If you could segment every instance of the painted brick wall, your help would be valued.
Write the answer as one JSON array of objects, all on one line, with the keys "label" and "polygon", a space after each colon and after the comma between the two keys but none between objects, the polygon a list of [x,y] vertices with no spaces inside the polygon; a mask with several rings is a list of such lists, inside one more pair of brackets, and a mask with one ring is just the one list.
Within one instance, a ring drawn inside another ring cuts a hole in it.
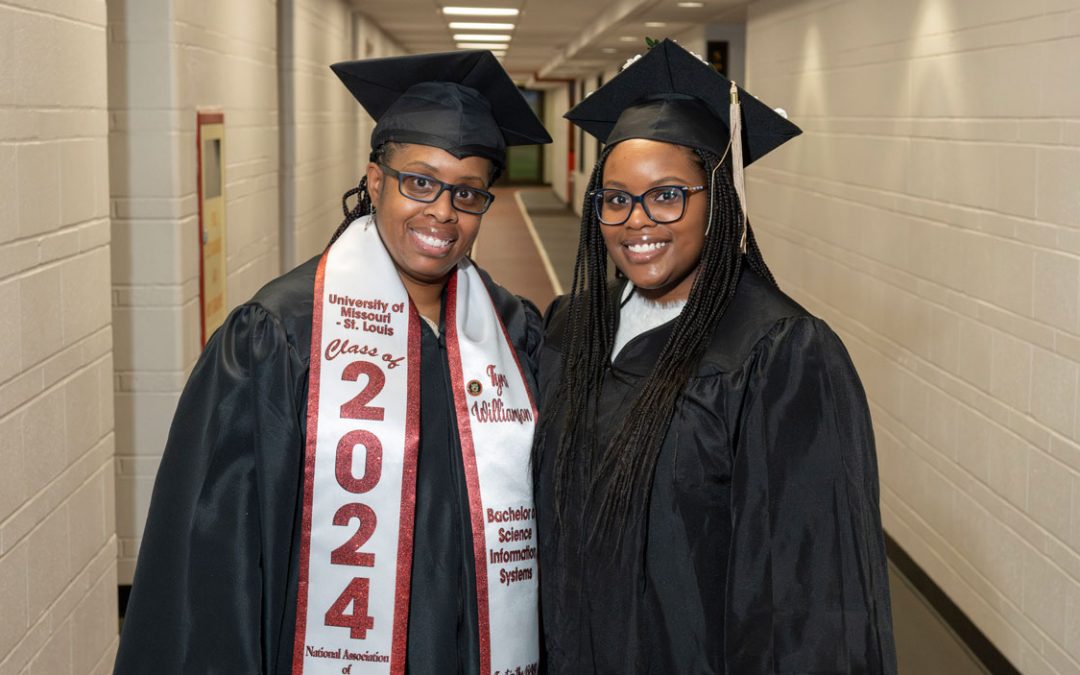
[{"label": "painted brick wall", "polygon": [[565,202],[569,201],[567,177],[568,173],[567,159],[570,139],[570,124],[561,116],[570,108],[568,87],[564,84],[560,84],[544,90],[545,104],[543,121],[554,142],[544,146],[545,178],[549,182],[556,195]]},{"label": "painted brick wall", "polygon": [[[351,58],[356,59],[391,57],[406,54],[405,50],[387,33],[378,25],[359,12],[353,12],[353,23],[354,51]],[[349,179],[358,182],[367,164],[371,148],[370,141],[375,122],[353,98],[354,112],[353,117],[357,128],[355,145],[347,150],[351,158],[350,170],[357,172]]]},{"label": "painted brick wall", "polygon": [[341,196],[360,180],[360,167],[366,165],[366,151],[362,159],[359,154],[357,103],[328,67],[332,63],[353,58],[353,21],[350,5],[340,0],[293,0],[288,8],[290,22],[281,29],[290,33],[282,47],[281,73],[290,80],[282,105],[283,124],[287,124],[282,170],[283,189],[288,193],[282,216],[291,259],[286,259],[286,267],[290,268],[321,252],[342,219]]},{"label": "painted brick wall", "polygon": [[105,48],[105,2],[85,0],[57,4],[35,0],[0,1],[0,535],[0,673],[110,673],[116,637],[116,550],[113,477],[112,341],[109,296],[110,243]]},{"label": "painted brick wall", "polygon": [[116,344],[117,484],[120,583],[130,583],[153,483],[178,396],[200,350],[196,111],[215,110],[225,112],[225,165],[227,300],[230,307],[244,301],[279,271],[277,71],[276,3],[270,0],[246,0],[226,3],[207,0],[108,0],[109,43],[110,177],[113,214],[113,314]]},{"label": "painted brick wall", "polygon": [[111,182],[113,210],[113,311],[116,343],[117,483],[120,584],[130,584],[153,485],[178,397],[199,354],[196,111],[217,109],[225,113],[227,291],[230,308],[248,300],[265,282],[320,251],[341,220],[340,195],[359,180],[359,169],[366,164],[370,122],[327,66],[332,62],[353,58],[358,44],[369,57],[401,52],[378,27],[353,12],[347,1],[325,0],[213,2],[209,0],[108,0]]},{"label": "painted brick wall", "polygon": [[786,291],[831,323],[847,344],[867,388],[877,433],[885,528],[1022,671],[1030,673],[1080,673],[1080,421],[1077,414],[1080,341],[1080,3],[1074,0],[1032,2],[945,0],[763,0],[750,4],[748,28],[748,89],[771,105],[786,107],[806,134],[749,170],[750,212],[767,259]]}]

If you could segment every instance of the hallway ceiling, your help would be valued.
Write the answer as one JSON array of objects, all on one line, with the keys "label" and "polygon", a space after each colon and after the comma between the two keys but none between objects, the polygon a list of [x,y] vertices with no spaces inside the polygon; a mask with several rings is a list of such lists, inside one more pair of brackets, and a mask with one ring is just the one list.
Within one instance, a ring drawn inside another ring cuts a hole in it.
[{"label": "hallway ceiling", "polygon": [[[612,0],[599,2],[582,0],[509,0],[502,2],[487,0],[354,0],[355,9],[376,23],[411,53],[454,50],[456,46],[453,35],[460,32],[477,33],[485,31],[450,31],[448,21],[509,22],[516,24],[503,63],[513,77],[521,82],[547,78],[569,78],[611,67],[644,50],[643,36],[659,38],[678,35],[698,25],[719,22],[739,23],[745,20],[746,0],[700,0],[701,7],[679,7],[680,0]],[[521,10],[517,17],[445,17],[440,10],[444,6],[511,7]],[[645,25],[659,21],[663,26]]]}]

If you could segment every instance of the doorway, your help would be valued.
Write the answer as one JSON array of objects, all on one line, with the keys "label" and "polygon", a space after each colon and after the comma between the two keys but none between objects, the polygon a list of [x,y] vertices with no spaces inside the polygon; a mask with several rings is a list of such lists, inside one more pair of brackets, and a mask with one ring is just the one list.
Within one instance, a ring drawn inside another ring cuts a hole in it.
[{"label": "doorway", "polygon": [[[523,146],[512,146],[507,149],[507,168],[498,184],[505,185],[537,185],[543,183],[544,171],[544,149],[542,145],[525,145]],[[544,92],[535,90],[518,89],[539,119],[543,119]]]}]

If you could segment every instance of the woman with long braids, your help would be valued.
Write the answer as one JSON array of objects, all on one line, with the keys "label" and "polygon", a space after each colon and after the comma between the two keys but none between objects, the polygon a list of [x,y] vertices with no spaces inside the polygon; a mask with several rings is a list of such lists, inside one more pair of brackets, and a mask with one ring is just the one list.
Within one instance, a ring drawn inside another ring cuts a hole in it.
[{"label": "woman with long braids", "polygon": [[[670,40],[657,44],[566,115],[607,145],[594,170],[583,207],[582,230],[572,290],[549,310],[540,370],[544,419],[535,449],[546,665],[551,673],[632,673],[757,675],[767,673],[896,673],[872,431],[864,393],[844,347],[831,329],[778,290],[742,210],[742,167],[799,133],[798,129]],[[606,260],[612,260],[620,278],[609,284]]]},{"label": "woman with long braids", "polygon": [[530,459],[536,409],[532,401],[542,322],[535,307],[498,286],[467,257],[493,196],[488,189],[505,163],[507,146],[551,141],[537,118],[491,52],[464,51],[338,63],[331,68],[377,122],[370,141],[374,150],[359,186],[345,194],[345,219],[323,253],[266,285],[253,299],[237,308],[208,342],[179,402],[154,491],[116,663],[117,673],[408,673],[412,675],[536,670],[539,659],[538,583],[535,559],[509,566],[485,554],[499,547],[500,528],[514,529],[535,550]]}]

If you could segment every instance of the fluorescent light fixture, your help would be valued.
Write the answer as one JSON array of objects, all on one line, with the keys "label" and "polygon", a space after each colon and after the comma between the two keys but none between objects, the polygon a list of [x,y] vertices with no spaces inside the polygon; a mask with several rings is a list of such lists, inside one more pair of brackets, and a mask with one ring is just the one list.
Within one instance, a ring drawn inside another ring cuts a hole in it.
[{"label": "fluorescent light fixture", "polygon": [[683,8],[700,8],[704,7],[704,2],[678,2],[676,6]]},{"label": "fluorescent light fixture", "polygon": [[649,28],[661,28],[667,25],[665,22],[653,21],[647,21],[644,25]]},{"label": "fluorescent light fixture", "polygon": [[611,54],[616,52],[616,49],[608,47],[606,47],[601,49],[601,52],[607,54]]},{"label": "fluorescent light fixture", "polygon": [[511,23],[494,23],[472,22],[456,22],[449,22],[449,28],[453,30],[492,30],[511,31],[515,29],[515,24]]},{"label": "fluorescent light fixture", "polygon": [[453,40],[460,42],[482,41],[489,42],[511,42],[511,35],[489,34],[453,34]]},{"label": "fluorescent light fixture", "polygon": [[638,41],[644,42],[643,39],[636,36],[621,36],[618,41],[625,42],[640,42]]},{"label": "fluorescent light fixture", "polygon": [[503,43],[487,43],[465,42],[461,42],[457,43],[457,49],[469,49],[506,50],[507,44]]},{"label": "fluorescent light fixture", "polygon": [[489,7],[485,8],[471,7],[443,7],[442,11],[444,15],[463,16],[518,16],[519,10],[515,8],[493,8]]}]

